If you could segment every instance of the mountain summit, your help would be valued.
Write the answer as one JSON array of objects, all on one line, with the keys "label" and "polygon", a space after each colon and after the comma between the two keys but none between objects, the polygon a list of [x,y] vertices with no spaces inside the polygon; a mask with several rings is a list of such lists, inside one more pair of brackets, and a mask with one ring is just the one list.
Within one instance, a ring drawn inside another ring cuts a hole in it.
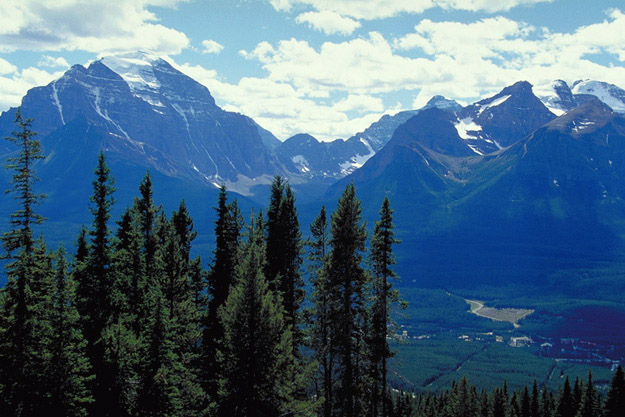
[{"label": "mountain summit", "polygon": [[[94,150],[104,149],[111,157],[160,172],[168,176],[182,178],[207,185],[225,183],[244,194],[254,182],[267,183],[271,176],[287,172],[263,143],[263,135],[267,134],[251,119],[237,113],[227,112],[218,107],[208,89],[176,69],[164,59],[144,52],[103,57],[86,67],[75,65],[59,79],[45,86],[31,89],[22,101],[22,113],[35,119],[35,125],[45,149],[58,155],[71,140],[56,142],[54,150],[45,138],[59,129],[71,130],[73,135],[86,135]],[[14,109],[0,116],[0,130],[5,134],[10,133]],[[53,155],[49,163],[55,163]]]}]

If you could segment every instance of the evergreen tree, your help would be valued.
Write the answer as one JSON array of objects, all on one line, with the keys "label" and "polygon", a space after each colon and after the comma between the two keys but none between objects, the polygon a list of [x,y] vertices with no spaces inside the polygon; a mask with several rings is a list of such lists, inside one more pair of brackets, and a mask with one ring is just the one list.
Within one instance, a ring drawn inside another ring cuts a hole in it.
[{"label": "evergreen tree", "polygon": [[123,213],[121,220],[117,222],[118,227],[114,244],[113,262],[114,280],[113,288],[116,292],[113,308],[120,313],[125,315],[131,329],[134,333],[135,338],[139,338],[147,313],[145,299],[146,294],[145,257],[143,250],[143,244],[140,219],[136,203]]},{"label": "evergreen tree", "polygon": [[625,377],[622,366],[619,365],[613,377],[610,388],[608,392],[605,404],[605,417],[610,417],[625,416]]},{"label": "evergreen tree", "polygon": [[202,339],[202,379],[205,391],[210,398],[214,400],[217,396],[218,384],[216,377],[219,372],[219,365],[216,359],[216,355],[219,344],[223,338],[223,325],[218,314],[219,309],[224,305],[234,281],[235,269],[237,262],[237,253],[239,244],[241,228],[238,209],[236,201],[228,205],[226,187],[222,186],[219,193],[218,204],[216,208],[217,216],[215,223],[215,244],[213,264],[208,276],[208,285],[210,299],[206,318],[206,322]]},{"label": "evergreen tree", "polygon": [[600,400],[596,391],[594,385],[592,378],[592,374],[589,370],[588,377],[588,381],[585,388],[586,388],[582,398],[581,404],[578,410],[577,415],[579,417],[597,417],[601,416],[601,407]]},{"label": "evergreen tree", "polygon": [[171,332],[171,325],[163,299],[157,287],[153,287],[150,294],[152,308],[150,316],[149,339],[143,356],[145,360],[140,373],[141,385],[139,391],[137,409],[139,417],[171,417],[184,415],[183,401],[180,389],[181,384],[181,364],[180,359],[175,352],[175,346]]},{"label": "evergreen tree", "polygon": [[54,332],[51,315],[54,309],[53,298],[55,287],[51,258],[42,239],[32,242],[30,253],[20,248],[15,258],[8,266],[8,282],[2,290],[0,301],[1,306],[0,311],[0,415],[29,417],[43,415],[51,404],[51,394],[54,383],[51,376],[52,345]]},{"label": "evergreen tree", "polygon": [[391,266],[396,263],[392,246],[400,242],[394,236],[392,216],[393,212],[389,200],[385,196],[380,213],[380,220],[376,222],[371,242],[370,259],[372,265],[373,283],[373,304],[371,314],[371,324],[368,338],[369,360],[371,365],[372,387],[371,401],[372,405],[372,415],[377,417],[379,408],[381,404],[381,416],[387,417],[387,361],[392,355],[387,340],[388,331],[387,327],[390,321],[390,304],[398,301],[398,292],[393,290],[389,280],[397,277]]},{"label": "evergreen tree", "polygon": [[521,417],[531,417],[532,410],[530,394],[529,395],[529,391],[526,386],[523,390],[520,401],[520,412]]},{"label": "evergreen tree", "polygon": [[331,219],[331,248],[328,277],[330,314],[333,318],[329,331],[329,336],[338,365],[336,371],[337,385],[334,391],[333,405],[340,416],[350,417],[362,414],[364,400],[363,396],[364,386],[363,380],[366,373],[362,347],[365,327],[365,297],[366,275],[361,265],[365,248],[366,234],[365,225],[361,223],[361,205],[356,197],[354,185],[348,184]]},{"label": "evergreen tree", "polygon": [[302,341],[300,306],[304,298],[303,283],[300,272],[302,261],[301,252],[302,242],[294,195],[291,188],[280,176],[276,176],[272,183],[269,207],[267,213],[266,256],[267,260],[264,272],[271,290],[282,297],[286,323],[293,329],[293,351],[298,355],[299,347]]},{"label": "evergreen tree", "polygon": [[500,388],[495,388],[492,395],[493,400],[492,401],[492,417],[507,417],[507,396]]},{"label": "evergreen tree", "polygon": [[530,404],[530,416],[533,417],[540,417],[540,402],[538,389],[536,380],[534,380],[531,397]]},{"label": "evergreen tree", "polygon": [[308,258],[313,288],[313,306],[311,314],[312,334],[312,342],[311,346],[315,353],[315,358],[319,364],[320,384],[317,389],[317,398],[323,398],[323,416],[328,417],[332,415],[334,376],[334,350],[329,337],[331,318],[328,268],[329,252],[328,254],[329,234],[325,207],[322,207],[320,213],[310,226],[311,237],[307,243],[310,249]]},{"label": "evergreen tree", "polygon": [[576,377],[575,382],[573,388],[573,392],[574,406],[575,410],[579,410],[582,404],[584,392],[584,386],[583,382],[580,381],[579,377]]},{"label": "evergreen tree", "polygon": [[238,417],[270,417],[284,415],[293,415],[292,385],[288,378],[293,361],[293,356],[290,330],[285,326],[279,299],[269,288],[263,273],[265,259],[264,236],[261,216],[252,221],[247,240],[240,253],[241,261],[236,270],[236,284],[230,291],[227,301],[218,311],[224,327],[224,338],[219,354],[220,365],[219,392],[219,415]]},{"label": "evergreen tree", "polygon": [[564,384],[558,399],[558,403],[556,413],[556,417],[573,417],[576,415],[577,409],[573,395],[570,385],[568,377],[566,377]]},{"label": "evergreen tree", "polygon": [[52,319],[53,336],[51,358],[51,371],[50,375],[52,384],[51,401],[51,407],[47,412],[53,416],[65,416],[70,417],[87,415],[86,405],[93,401],[90,393],[87,388],[87,382],[93,378],[90,372],[91,368],[86,355],[86,341],[82,334],[80,319],[76,305],[75,284],[72,278],[68,276],[64,249],[61,245],[56,256],[56,284],[54,296],[54,307]]},{"label": "evergreen tree", "polygon": [[110,211],[114,201],[112,197],[114,190],[113,181],[104,154],[100,152],[93,182],[93,193],[90,198],[92,205],[90,209],[93,219],[92,229],[88,232],[92,237],[89,252],[84,271],[74,276],[77,280],[78,310],[82,319],[82,330],[87,343],[87,354],[96,377],[92,382],[91,387],[95,400],[90,409],[90,414],[95,416],[102,415],[110,415],[108,408],[113,404],[108,396],[111,380],[110,369],[105,362],[105,347],[102,335],[111,313],[110,294],[113,282],[111,270],[111,253],[108,222],[110,218]]},{"label": "evergreen tree", "polygon": [[6,191],[14,194],[18,207],[10,216],[11,229],[2,235],[3,246],[11,260],[5,267],[7,274],[7,283],[0,291],[0,415],[32,416],[46,407],[49,386],[40,383],[46,380],[50,350],[51,325],[49,314],[52,310],[52,297],[54,286],[50,261],[42,241],[37,245],[34,239],[33,226],[41,223],[44,218],[33,210],[45,196],[34,192],[34,184],[38,180],[32,166],[37,160],[42,159],[40,143],[34,139],[35,133],[32,129],[32,119],[24,119],[18,107],[15,117],[16,131],[6,139],[16,144],[19,149],[17,156],[9,158],[5,167],[14,172],[11,182],[12,188]]},{"label": "evergreen tree", "polygon": [[552,394],[546,387],[542,389],[541,404],[541,412],[543,417],[551,417],[556,415],[555,408],[555,402]]},{"label": "evergreen tree", "polygon": [[445,416],[454,417],[471,417],[475,416],[478,408],[477,398],[477,394],[472,390],[470,385],[464,376],[459,383],[454,383],[452,388],[446,405],[443,412]]},{"label": "evergreen tree", "polygon": [[155,282],[158,269],[155,258],[158,244],[158,237],[156,231],[156,220],[161,209],[154,204],[152,181],[148,171],[139,185],[140,197],[134,201],[139,216],[140,228],[143,239],[143,251],[145,263],[145,272],[146,286],[148,290],[153,286],[157,284]]},{"label": "evergreen tree", "polygon": [[194,299],[195,295],[189,271],[189,250],[191,241],[194,236],[187,232],[193,228],[191,217],[184,218],[186,232],[180,233],[183,229],[177,229],[175,223],[177,212],[172,215],[172,222],[165,221],[159,233],[163,242],[160,248],[159,257],[162,261],[163,268],[160,278],[160,286],[167,315],[171,328],[170,336],[172,339],[174,352],[179,361],[180,387],[181,397],[183,401],[183,409],[187,415],[203,401],[203,392],[199,385],[197,371],[193,368],[197,363],[197,348],[201,339],[201,318]]},{"label": "evergreen tree", "polygon": [[10,217],[11,230],[4,232],[2,236],[3,246],[9,256],[15,250],[23,249],[27,253],[31,252],[34,240],[32,226],[43,223],[44,218],[34,211],[34,207],[39,204],[46,195],[34,193],[34,185],[38,180],[33,169],[33,164],[38,160],[43,159],[40,142],[33,138],[37,132],[31,131],[33,119],[22,117],[20,108],[17,108],[15,116],[15,123],[18,129],[11,134],[14,135],[5,138],[19,147],[19,152],[17,156],[8,158],[5,168],[15,171],[11,179],[12,188],[5,192],[14,194],[19,207]]}]

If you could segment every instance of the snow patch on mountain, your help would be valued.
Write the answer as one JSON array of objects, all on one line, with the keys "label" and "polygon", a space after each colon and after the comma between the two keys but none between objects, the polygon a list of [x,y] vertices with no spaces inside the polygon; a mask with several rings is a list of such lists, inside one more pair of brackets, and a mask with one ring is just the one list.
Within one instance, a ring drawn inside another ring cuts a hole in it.
[{"label": "snow patch on mountain", "polygon": [[550,111],[557,116],[561,116],[569,110],[563,105],[562,98],[558,93],[560,89],[569,87],[563,81],[557,80],[548,84],[537,86],[533,86],[532,90],[535,96],[539,98]]},{"label": "snow patch on mountain", "polygon": [[460,137],[465,140],[478,140],[478,135],[469,132],[478,132],[482,130],[482,127],[474,122],[472,118],[468,117],[460,120],[454,125]]},{"label": "snow patch on mountain", "polygon": [[625,91],[614,85],[598,81],[587,80],[583,81],[578,81],[574,83],[572,90],[573,94],[586,94],[595,96],[600,100],[612,108],[616,112],[625,113]]},{"label": "snow patch on mountain", "polygon": [[352,172],[361,167],[374,155],[375,155],[375,151],[372,147],[367,141],[362,138],[359,139],[361,143],[367,147],[368,153],[364,155],[357,154],[348,160],[344,162],[339,165],[342,173],[346,175]]},{"label": "snow patch on mountain", "polygon": [[512,96],[510,95],[506,95],[495,99],[488,103],[483,105],[482,106],[479,111],[478,114],[479,115],[485,111],[486,110],[490,108],[498,106],[502,104],[506,101]]},{"label": "snow patch on mountain", "polygon": [[52,91],[53,89],[52,97],[53,101],[59,112],[60,118],[63,125],[65,125],[66,124],[64,119],[62,106],[59,100],[57,86],[56,88],[56,84],[58,80],[56,80],[52,82]]},{"label": "snow patch on mountain", "polygon": [[132,53],[103,57],[100,62],[119,75],[129,86],[134,96],[142,99],[151,105],[157,107],[164,107],[157,94],[161,85],[154,72],[154,64],[163,59],[145,52]]},{"label": "snow patch on mountain", "polygon": [[293,163],[297,166],[300,171],[305,173],[310,171],[309,164],[306,158],[302,155],[296,155],[291,158]]}]

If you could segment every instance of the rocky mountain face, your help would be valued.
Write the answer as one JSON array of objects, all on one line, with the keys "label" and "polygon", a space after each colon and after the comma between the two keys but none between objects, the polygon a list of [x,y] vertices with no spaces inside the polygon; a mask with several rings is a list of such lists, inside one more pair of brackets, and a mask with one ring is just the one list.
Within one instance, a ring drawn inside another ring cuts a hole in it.
[{"label": "rocky mountain face", "polygon": [[[248,117],[221,109],[206,88],[175,69],[166,60],[140,53],[103,58],[85,67],[76,65],[51,84],[30,90],[23,100],[22,113],[32,118],[47,157],[35,167],[42,181],[38,188],[50,196],[41,209],[60,238],[70,243],[79,224],[91,221],[86,207],[98,151],[104,150],[116,179],[119,211],[132,200],[141,177],[149,170],[154,178],[156,197],[170,211],[184,197],[200,231],[210,231],[216,186],[222,183],[240,194],[251,196],[255,201],[238,197],[243,209],[266,201],[266,187],[274,174],[286,176],[298,194],[298,202],[315,202],[301,209],[303,225],[316,216],[320,201],[331,206],[347,181],[354,181],[363,201],[365,216],[373,220],[384,195],[390,195],[402,244],[400,273],[428,277],[427,284],[496,282],[503,270],[511,280],[538,280],[563,261],[575,265],[615,254],[625,234],[625,92],[616,86],[596,81],[579,81],[570,86],[564,80],[537,87],[521,81],[467,107],[437,95],[424,108],[387,115],[348,139],[322,142],[304,133],[282,142]],[[0,115],[0,135],[7,136],[13,129],[14,108]],[[0,156],[6,157],[12,150],[7,141],[0,146]],[[7,203],[0,206],[1,217],[6,219],[12,207]],[[0,186],[8,188],[8,172],[1,171]]]},{"label": "rocky mountain face", "polygon": [[[507,281],[534,285],[564,263],[569,267],[593,264],[622,250],[623,221],[625,210],[625,118],[594,96],[567,113],[549,121],[507,148],[485,155],[467,155],[448,125],[453,116],[443,113],[429,115],[428,119],[440,118],[438,142],[428,141],[427,124],[420,120],[425,111],[398,128],[387,146],[373,157],[360,169],[331,187],[327,196],[328,200],[334,199],[346,183],[353,180],[360,195],[366,195],[368,201],[378,202],[388,194],[396,211],[396,222],[405,229],[404,244],[413,274],[428,276],[427,286],[440,279],[439,285],[460,285],[464,282],[495,284],[502,276],[490,275],[488,271],[505,271]],[[372,217],[376,206],[366,207]]]},{"label": "rocky mountain face", "polygon": [[456,112],[463,109],[458,103],[440,96],[435,96],[422,108],[418,110],[403,111],[392,115],[385,115],[362,132],[356,134],[346,140],[339,139],[329,142],[321,142],[309,135],[304,134],[296,135],[288,139],[274,151],[281,157],[285,164],[291,161],[302,174],[313,180],[334,180],[342,178],[352,173],[359,168],[378,151],[385,147],[398,127],[407,122],[413,117],[428,109],[442,109],[448,112]]},{"label": "rocky mountain face", "polygon": [[[90,136],[94,130],[100,133],[91,140],[93,148],[105,150],[112,159],[119,159],[173,177],[180,178],[208,186],[225,183],[245,194],[254,182],[268,182],[272,175],[290,173],[289,168],[279,163],[270,150],[278,140],[248,117],[223,110],[217,106],[208,89],[177,70],[164,60],[145,53],[136,53],[102,58],[86,67],[75,65],[59,79],[45,86],[31,89],[22,101],[22,114],[35,120],[34,129],[38,132],[48,156],[47,163],[52,164],[64,148],[78,135]],[[13,109],[0,115],[0,134],[5,135],[12,131]],[[73,132],[74,136],[51,147],[47,138],[59,129]]]}]

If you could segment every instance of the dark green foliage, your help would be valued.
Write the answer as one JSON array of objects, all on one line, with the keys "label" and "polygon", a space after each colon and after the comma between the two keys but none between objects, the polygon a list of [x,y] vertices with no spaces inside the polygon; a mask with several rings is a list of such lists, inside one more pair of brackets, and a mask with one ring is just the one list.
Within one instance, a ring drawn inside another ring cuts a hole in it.
[{"label": "dark green foliage", "polygon": [[585,387],[584,393],[577,414],[578,417],[598,417],[602,415],[601,404],[600,400],[599,395],[595,389],[592,379],[592,374],[593,373],[589,372],[588,377],[588,381]]},{"label": "dark green foliage", "polygon": [[605,404],[605,417],[616,417],[625,415],[625,377],[622,366],[619,365],[612,380],[610,388],[608,392]]},{"label": "dark green foliage", "polygon": [[18,156],[9,158],[6,168],[16,171],[12,178],[12,188],[6,192],[14,193],[19,207],[10,216],[11,230],[2,235],[3,245],[11,261],[5,266],[8,281],[0,293],[0,415],[34,416],[39,415],[50,405],[49,394],[52,383],[50,376],[51,345],[53,332],[50,314],[53,310],[53,297],[55,290],[51,259],[42,240],[34,241],[32,226],[42,222],[43,218],[34,211],[34,206],[40,202],[43,196],[35,193],[33,187],[37,179],[32,166],[38,159],[42,159],[39,142],[32,138],[37,134],[31,130],[32,119],[24,119],[18,108],[15,120],[18,129],[13,136],[7,138],[19,147]]},{"label": "dark green foliage", "polygon": [[18,209],[10,215],[10,222],[12,229],[2,234],[3,245],[8,254],[15,250],[23,249],[27,252],[31,251],[34,240],[32,226],[40,223],[45,219],[34,211],[34,206],[38,205],[45,196],[34,192],[34,184],[38,180],[33,169],[33,164],[38,160],[43,159],[40,142],[32,138],[37,135],[31,129],[33,119],[25,119],[22,115],[19,107],[15,114],[15,123],[18,129],[12,136],[4,138],[18,145],[19,151],[17,156],[8,158],[5,168],[15,171],[11,179],[12,188],[5,192],[13,193],[18,204]]},{"label": "dark green foliage", "polygon": [[334,410],[340,415],[349,417],[364,413],[364,397],[366,370],[366,364],[364,338],[366,322],[366,299],[365,292],[367,281],[367,276],[361,265],[365,248],[366,234],[365,225],[361,223],[361,205],[356,197],[354,185],[350,184],[346,188],[331,219],[331,251],[329,260],[328,287],[330,315],[333,319],[330,324],[328,336],[331,340],[330,344],[337,365],[334,372],[337,382],[332,399],[325,399],[333,402]]},{"label": "dark green foliage", "polygon": [[219,372],[219,364],[216,359],[218,347],[224,333],[223,326],[218,313],[219,309],[224,305],[234,282],[235,269],[238,263],[237,254],[240,239],[241,229],[240,215],[236,201],[228,205],[226,189],[223,185],[219,192],[218,205],[215,209],[217,213],[217,219],[215,223],[215,247],[213,255],[213,264],[208,276],[208,290],[210,298],[206,315],[204,332],[202,339],[202,383],[207,394],[212,401],[216,400],[218,387],[216,376]]},{"label": "dark green foliage", "polygon": [[0,327],[1,332],[0,347],[0,415],[14,416],[39,416],[51,405],[50,393],[55,382],[51,376],[52,345],[54,332],[51,314],[54,309],[55,282],[51,259],[42,239],[32,243],[30,252],[20,249],[13,261],[7,267],[9,281],[1,292]]},{"label": "dark green foliage", "polygon": [[380,214],[380,220],[375,223],[374,232],[371,239],[370,260],[372,267],[372,294],[373,300],[370,315],[370,324],[367,339],[369,353],[368,358],[370,363],[371,389],[371,415],[375,416],[380,415],[384,417],[388,416],[387,409],[387,361],[392,355],[387,341],[388,327],[391,320],[390,311],[392,304],[398,302],[398,293],[392,289],[392,285],[389,281],[393,278],[397,278],[395,272],[390,268],[396,263],[392,246],[400,242],[394,236],[393,214],[388,198],[384,198]]},{"label": "dark green foliage", "polygon": [[58,250],[56,257],[56,272],[55,277],[56,285],[54,294],[52,322],[53,336],[51,347],[51,367],[50,374],[52,390],[51,395],[51,406],[48,411],[50,415],[77,416],[87,416],[86,406],[93,401],[90,393],[87,388],[88,382],[93,379],[89,362],[86,355],[86,341],[83,337],[79,314],[76,306],[75,283],[67,270],[64,247]]},{"label": "dark green foliage", "polygon": [[149,336],[145,350],[142,354],[144,361],[140,374],[141,383],[137,403],[138,415],[147,417],[174,416],[183,415],[183,402],[180,389],[181,379],[180,359],[175,352],[175,346],[173,339],[171,322],[167,316],[167,307],[163,305],[164,301],[155,289],[150,295],[154,298],[152,309],[150,313]]},{"label": "dark green foliage", "polygon": [[555,417],[574,417],[577,411],[577,407],[575,401],[570,385],[568,377],[565,380],[564,385],[559,395],[557,407]]},{"label": "dark green foliage", "polygon": [[[105,347],[102,335],[111,314],[111,290],[113,282],[113,276],[111,266],[111,250],[109,238],[110,232],[108,225],[110,218],[110,211],[114,202],[112,195],[114,191],[113,181],[103,153],[99,155],[93,183],[93,193],[90,199],[92,205],[90,209],[93,219],[92,228],[89,232],[91,239],[88,249],[88,256],[83,259],[84,253],[79,253],[80,259],[76,259],[75,263],[85,265],[75,276],[77,286],[78,310],[82,319],[82,330],[87,343],[87,353],[95,375],[91,387],[95,401],[90,411],[91,415],[110,415],[107,410],[112,401],[108,396],[112,380],[111,370],[105,362]],[[79,251],[83,252],[85,248],[85,242],[79,242]]]},{"label": "dark green foliage", "polygon": [[247,240],[241,250],[240,257],[241,261],[236,270],[236,283],[231,289],[226,302],[218,311],[224,330],[224,338],[219,353],[220,372],[219,383],[219,415],[238,417],[272,416],[286,415],[293,410],[292,384],[289,379],[293,356],[290,329],[286,328],[278,297],[271,291],[263,274],[265,259],[264,238],[262,216],[257,217],[249,228]]},{"label": "dark green foliage", "polygon": [[300,272],[302,262],[301,251],[301,235],[293,191],[280,176],[276,176],[272,183],[269,207],[267,212],[266,255],[267,261],[264,268],[264,273],[272,291],[280,294],[282,299],[286,322],[293,332],[293,351],[298,355],[299,347],[302,341],[300,307],[304,298],[303,283]]},{"label": "dark green foliage", "polygon": [[311,330],[311,347],[315,353],[315,358],[319,366],[319,381],[315,384],[317,397],[323,399],[322,416],[327,417],[332,416],[332,411],[334,380],[333,370],[335,366],[334,359],[334,351],[329,337],[331,318],[328,267],[329,255],[328,251],[329,239],[329,232],[325,207],[322,207],[319,215],[310,226],[311,236],[308,242],[309,249],[309,265],[313,290],[312,296],[313,306],[310,316]]}]

